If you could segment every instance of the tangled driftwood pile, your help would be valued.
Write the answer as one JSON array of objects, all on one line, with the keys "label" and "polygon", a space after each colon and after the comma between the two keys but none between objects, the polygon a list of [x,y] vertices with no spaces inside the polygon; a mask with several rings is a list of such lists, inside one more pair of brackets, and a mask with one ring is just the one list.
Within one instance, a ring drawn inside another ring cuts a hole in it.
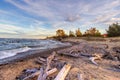
[{"label": "tangled driftwood pile", "polygon": [[55,58],[56,52],[53,52],[52,55],[51,55],[46,59],[40,57],[35,61],[38,63],[43,65],[43,66],[39,68],[41,69],[37,68],[29,69],[24,70],[20,76],[16,78],[18,79],[16,80],[35,80],[33,79],[38,80],[47,80],[45,79],[50,80],[54,80],[52,79],[57,80],[64,80],[69,71],[71,67],[71,65],[64,62],[61,62],[56,59]]},{"label": "tangled driftwood pile", "polygon": [[[64,61],[62,61],[55,57],[56,55],[56,53],[62,55],[69,56],[77,58],[83,57],[87,57],[93,64],[98,65],[98,63],[94,60],[101,60],[102,58],[113,59],[111,60],[116,60],[116,59],[120,61],[120,47],[116,47],[112,48],[112,51],[108,49],[110,47],[106,44],[95,44],[81,43],[81,44],[73,46],[73,47],[65,49],[60,50],[56,52],[53,52],[49,57],[45,58],[39,57],[35,62],[41,65],[40,68],[27,69],[22,72],[20,76],[17,77],[17,80],[65,80],[65,78],[69,72],[69,71],[71,67],[71,65]],[[82,76],[80,75],[78,75],[78,80],[82,80]],[[120,71],[120,65],[118,65],[114,66],[114,67],[119,69]]]},{"label": "tangled driftwood pile", "polygon": [[59,54],[75,57],[78,58],[82,56],[89,57],[89,58],[93,64],[94,63],[96,65],[98,64],[94,61],[96,60],[101,60],[102,58],[114,60],[119,60],[120,62],[120,48],[116,47],[113,48],[113,50],[109,49],[109,46],[106,44],[91,44],[85,43],[83,44],[82,42],[81,44],[73,46],[73,47],[66,49],[65,49],[58,51],[58,55]]}]

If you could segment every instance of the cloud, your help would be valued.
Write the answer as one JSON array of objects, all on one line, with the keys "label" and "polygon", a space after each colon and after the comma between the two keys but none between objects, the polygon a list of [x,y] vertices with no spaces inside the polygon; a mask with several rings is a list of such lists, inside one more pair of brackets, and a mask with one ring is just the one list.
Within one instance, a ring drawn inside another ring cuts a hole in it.
[{"label": "cloud", "polygon": [[21,4],[19,1],[15,0],[5,0],[8,2],[25,11],[29,13],[29,14],[36,15],[40,17],[44,18],[50,21],[50,20],[57,21],[55,20],[59,21],[64,20],[71,21],[75,21],[81,18],[79,17],[81,10],[79,9],[83,9],[78,5],[83,5],[83,3],[78,1],[79,0],[74,0],[78,2],[79,3],[74,3],[70,2],[73,0],[68,1],[68,0],[65,1],[53,0],[48,1],[50,0],[45,1],[47,0],[35,0],[37,1],[29,0],[24,0]]},{"label": "cloud", "polygon": [[[93,23],[102,23],[106,22],[110,20],[120,13],[120,12],[119,12],[113,11],[115,12],[110,12],[106,14],[99,15],[96,17],[97,18],[93,20]],[[115,19],[115,21],[116,21],[116,20]]]},{"label": "cloud", "polygon": [[50,31],[46,29],[41,27],[42,28],[38,27],[32,27],[28,29],[29,28],[25,28],[17,26],[2,24],[0,24],[0,37],[4,37],[3,34],[3,32],[5,36],[6,35],[8,37],[12,36],[10,37],[14,38],[15,37],[20,38],[18,37],[24,38],[22,37],[27,38],[33,38],[34,35],[34,39],[36,36],[36,38],[40,38],[44,36],[44,37],[47,36],[53,35],[54,33],[53,32],[55,31],[50,30],[52,31]]},{"label": "cloud", "polygon": [[80,15],[77,15],[73,16],[68,16],[65,21],[72,22],[73,22],[77,21],[81,19]]},{"label": "cloud", "polygon": [[[109,14],[109,12],[113,12],[113,11],[115,12],[114,8],[118,6],[120,6],[120,0],[100,0],[102,1],[94,0],[89,2],[83,0],[75,0],[74,2],[71,0],[65,0],[67,1],[60,0],[62,1],[56,0],[34,0],[36,1],[30,0],[25,0],[21,1],[15,0],[5,0],[8,2],[25,11],[29,13],[30,14],[38,16],[42,18],[44,18],[48,20],[49,21],[67,21],[72,22],[82,19],[80,18],[84,18],[85,17],[81,16],[82,14],[86,15],[84,14],[94,15],[93,19],[99,17],[95,15],[99,15],[104,15],[102,16]],[[118,11],[117,9],[116,11]]]},{"label": "cloud", "polygon": [[[10,25],[8,26],[14,26],[13,30],[8,30],[1,28],[2,29],[0,32],[7,32],[15,34],[24,34],[23,36],[33,37],[34,36],[44,36],[53,35],[57,29],[61,28],[66,30],[67,31],[71,29],[72,30],[74,30],[78,28],[81,28],[83,31],[93,26],[98,27],[103,32],[102,28],[104,29],[108,27],[108,24],[110,24],[114,22],[120,22],[118,15],[120,14],[120,10],[119,8],[120,4],[120,0],[80,0],[4,0],[7,2],[13,5],[17,8],[21,10],[21,13],[25,13],[28,15],[22,15],[19,13],[12,14],[14,13],[12,12],[4,11],[0,10],[1,16],[5,16],[7,18],[0,19],[0,22],[6,23]],[[15,30],[17,29],[15,28],[21,28],[19,29]],[[51,25],[46,25],[46,24],[50,24]],[[99,24],[101,24],[101,28],[100,26]],[[13,11],[15,12],[14,9]],[[17,27],[20,26],[22,27]],[[3,26],[5,26],[4,24]],[[28,16],[29,15],[31,16]],[[11,16],[13,17],[10,17]],[[12,20],[13,19],[15,20]],[[23,27],[24,26],[26,27]]]},{"label": "cloud", "polygon": [[120,18],[113,18],[110,20],[116,21],[120,21]]}]

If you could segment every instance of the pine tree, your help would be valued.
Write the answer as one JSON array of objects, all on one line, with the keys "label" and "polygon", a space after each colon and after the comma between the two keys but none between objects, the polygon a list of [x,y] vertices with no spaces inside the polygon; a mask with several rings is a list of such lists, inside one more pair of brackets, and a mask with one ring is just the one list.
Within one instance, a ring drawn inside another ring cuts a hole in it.
[{"label": "pine tree", "polygon": [[107,33],[109,37],[113,37],[120,36],[120,25],[117,23],[112,23],[114,24],[110,25],[107,31]]}]

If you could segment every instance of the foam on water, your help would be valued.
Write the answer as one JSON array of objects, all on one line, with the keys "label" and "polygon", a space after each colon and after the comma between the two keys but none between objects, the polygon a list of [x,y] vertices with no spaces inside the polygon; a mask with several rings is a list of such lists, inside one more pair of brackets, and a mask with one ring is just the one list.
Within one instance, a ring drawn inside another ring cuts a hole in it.
[{"label": "foam on water", "polygon": [[25,48],[21,48],[9,50],[0,51],[0,59],[1,59],[13,56],[17,54],[18,53],[25,52],[31,50],[31,48],[27,47],[23,47]]},{"label": "foam on water", "polygon": [[[60,47],[70,45],[70,44],[63,43],[58,41],[52,40],[40,40],[26,39],[0,39],[0,59],[1,59],[13,56],[17,54],[18,53],[25,52],[31,50],[43,50],[44,48],[44,50]],[[27,46],[29,47],[24,47]]]}]

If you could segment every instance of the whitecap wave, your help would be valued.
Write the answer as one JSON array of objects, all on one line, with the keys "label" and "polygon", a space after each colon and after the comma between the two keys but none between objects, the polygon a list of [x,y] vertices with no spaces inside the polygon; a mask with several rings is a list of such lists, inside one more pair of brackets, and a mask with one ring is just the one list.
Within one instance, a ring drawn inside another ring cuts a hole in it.
[{"label": "whitecap wave", "polygon": [[18,53],[25,52],[30,50],[32,49],[28,47],[24,47],[22,48],[21,48],[9,50],[0,51],[0,59],[1,59],[13,56],[17,54]]}]

